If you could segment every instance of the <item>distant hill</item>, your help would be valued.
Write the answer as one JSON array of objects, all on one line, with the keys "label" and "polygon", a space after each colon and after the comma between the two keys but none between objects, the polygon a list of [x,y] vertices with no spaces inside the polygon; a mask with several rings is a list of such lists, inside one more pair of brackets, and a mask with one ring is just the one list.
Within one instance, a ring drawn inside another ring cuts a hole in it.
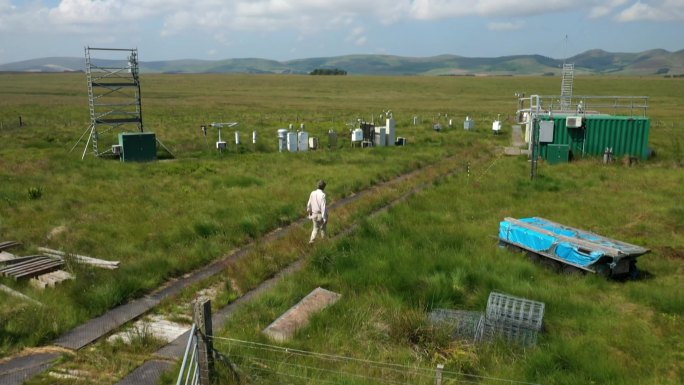
[{"label": "distant hill", "polygon": [[660,49],[656,49],[637,53],[612,53],[600,50],[591,50],[575,56],[569,60],[577,67],[590,69],[598,73],[624,73],[645,75],[648,74],[684,74],[684,49],[673,53]]},{"label": "distant hill", "polygon": [[[429,57],[406,57],[386,55],[348,55],[333,57],[300,59],[282,62],[273,60],[254,58],[246,58],[219,60],[199,60],[189,59],[162,61],[140,62],[141,72],[155,73],[280,73],[307,74],[315,69],[336,68],[344,70],[353,75],[450,75],[457,76],[490,75],[559,75],[563,61],[538,55],[519,55],[488,58],[471,58],[454,55],[445,55]],[[577,73],[592,74],[649,75],[684,74],[684,50],[673,52],[657,49],[636,53],[614,53],[594,49],[566,59],[567,63],[574,63]],[[85,67],[84,58],[64,57],[49,57],[4,64],[0,65],[0,72],[52,72],[83,71]],[[98,64],[117,64],[112,61],[93,59]]]}]

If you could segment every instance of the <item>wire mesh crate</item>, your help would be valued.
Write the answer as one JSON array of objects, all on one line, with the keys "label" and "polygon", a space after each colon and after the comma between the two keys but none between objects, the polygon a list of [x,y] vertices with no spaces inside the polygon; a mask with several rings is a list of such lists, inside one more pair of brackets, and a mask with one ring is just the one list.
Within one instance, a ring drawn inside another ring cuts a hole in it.
[{"label": "wire mesh crate", "polygon": [[514,323],[500,322],[484,318],[482,323],[475,336],[475,340],[479,342],[490,342],[497,339],[501,339],[521,345],[526,346],[532,346],[536,344],[537,340],[538,331],[534,329],[530,329]]},{"label": "wire mesh crate", "polygon": [[452,338],[456,338],[468,340],[477,341],[478,330],[481,330],[484,322],[484,316],[482,312],[445,309],[434,309],[429,315],[429,319],[432,324],[441,324],[453,328]]},{"label": "wire mesh crate", "polygon": [[544,303],[522,298],[495,292],[490,292],[486,310],[486,319],[495,323],[503,323],[512,325],[516,325],[522,328],[531,329],[537,331],[541,330],[542,326],[545,306]]},{"label": "wire mesh crate", "polygon": [[475,311],[443,309],[435,309],[429,315],[429,320],[434,324],[442,324],[454,329],[451,337],[478,342],[489,342],[500,339],[526,346],[536,345],[538,332],[542,329],[544,312],[545,307],[544,303],[500,293],[490,292],[485,314]]}]

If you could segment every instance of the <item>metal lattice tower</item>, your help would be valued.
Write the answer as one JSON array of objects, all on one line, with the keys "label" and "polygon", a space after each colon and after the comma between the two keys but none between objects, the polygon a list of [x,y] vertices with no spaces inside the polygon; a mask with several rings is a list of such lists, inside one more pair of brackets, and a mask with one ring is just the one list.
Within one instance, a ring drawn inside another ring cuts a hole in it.
[{"label": "metal lattice tower", "polygon": [[560,106],[561,111],[569,111],[572,104],[573,85],[574,77],[574,64],[563,64],[561,89]]},{"label": "metal lattice tower", "polygon": [[[87,130],[90,134],[82,156],[84,158],[90,142],[92,142],[92,151],[96,157],[111,152],[111,148],[101,152],[101,134],[117,131],[126,131],[126,126],[134,126],[136,131],[143,131],[141,98],[137,49],[122,49],[85,47],[85,59],[91,124]],[[99,52],[129,53],[125,59],[113,60],[92,59],[92,51]]]}]

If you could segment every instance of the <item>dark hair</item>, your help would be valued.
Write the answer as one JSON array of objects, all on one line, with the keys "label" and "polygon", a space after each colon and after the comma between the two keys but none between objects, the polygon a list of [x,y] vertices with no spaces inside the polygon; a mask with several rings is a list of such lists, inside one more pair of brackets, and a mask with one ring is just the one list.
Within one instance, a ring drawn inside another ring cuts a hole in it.
[{"label": "dark hair", "polygon": [[324,180],[320,180],[318,183],[318,187],[320,190],[324,190],[326,186],[326,182]]}]

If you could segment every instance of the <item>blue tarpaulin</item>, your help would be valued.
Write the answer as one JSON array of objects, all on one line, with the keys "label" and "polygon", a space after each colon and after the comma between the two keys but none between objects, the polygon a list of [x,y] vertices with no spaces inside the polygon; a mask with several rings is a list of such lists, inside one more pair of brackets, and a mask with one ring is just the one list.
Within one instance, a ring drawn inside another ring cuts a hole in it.
[{"label": "blue tarpaulin", "polygon": [[499,236],[500,240],[517,245],[525,249],[548,254],[582,267],[588,267],[598,261],[602,256],[607,255],[618,259],[624,256],[636,256],[646,253],[648,249],[603,237],[593,233],[558,224],[542,218],[533,217],[518,219],[508,218],[500,223]]}]

